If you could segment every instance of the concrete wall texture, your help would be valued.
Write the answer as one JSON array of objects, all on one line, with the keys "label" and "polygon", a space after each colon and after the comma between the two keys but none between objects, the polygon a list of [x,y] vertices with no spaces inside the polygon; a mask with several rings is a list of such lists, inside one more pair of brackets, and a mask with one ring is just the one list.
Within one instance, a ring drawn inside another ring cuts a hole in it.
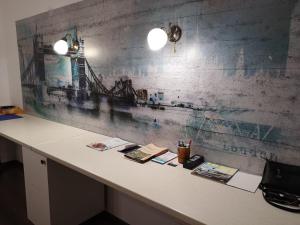
[{"label": "concrete wall texture", "polygon": [[22,94],[20,78],[20,69],[18,63],[18,51],[15,22],[18,20],[35,15],[39,14],[39,13],[55,9],[78,1],[80,0],[25,0],[27,1],[12,0],[8,1],[4,0],[0,0],[0,6],[1,32],[0,30],[1,50],[0,57],[2,58],[0,69],[1,70],[0,77],[1,75],[0,90],[0,105],[16,105],[22,107]]},{"label": "concrete wall texture", "polygon": [[[46,43],[52,44],[76,25],[79,37],[85,40],[85,54],[95,73],[103,75],[103,84],[108,87],[113,86],[115,80],[125,76],[133,80],[134,89],[147,89],[149,93],[164,92],[164,103],[179,102],[193,104],[193,109],[170,107],[163,111],[143,108],[114,108],[113,117],[110,110],[106,111],[103,102],[96,117],[76,109],[67,110],[62,104],[56,104],[55,109],[39,105],[25,100],[31,96],[23,92],[25,107],[30,113],[90,130],[120,137],[141,143],[153,142],[159,145],[165,145],[175,150],[176,140],[181,139],[193,139],[193,151],[204,154],[208,160],[234,166],[246,171],[261,173],[264,157],[288,163],[299,164],[300,154],[300,125],[299,88],[300,82],[299,69],[300,27],[299,20],[300,6],[297,0],[226,0],[162,0],[158,1],[136,0],[86,0],[22,20],[17,23],[18,42],[28,59],[32,53],[32,38],[36,27]],[[159,52],[150,52],[146,42],[147,33],[154,27],[167,27],[170,22],[179,25],[183,31],[182,39],[176,44],[176,53],[171,42]],[[52,101],[43,97],[43,103]]]}]

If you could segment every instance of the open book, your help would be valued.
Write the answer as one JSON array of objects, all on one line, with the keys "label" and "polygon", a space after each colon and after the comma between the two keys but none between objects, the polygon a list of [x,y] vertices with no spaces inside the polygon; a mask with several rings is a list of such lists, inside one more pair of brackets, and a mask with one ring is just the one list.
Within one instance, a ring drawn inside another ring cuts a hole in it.
[{"label": "open book", "polygon": [[153,144],[149,144],[140,148],[130,152],[124,155],[127,157],[138,162],[143,163],[151,159],[152,158],[162,154],[168,151],[168,149],[164,147],[160,147],[156,146]]}]

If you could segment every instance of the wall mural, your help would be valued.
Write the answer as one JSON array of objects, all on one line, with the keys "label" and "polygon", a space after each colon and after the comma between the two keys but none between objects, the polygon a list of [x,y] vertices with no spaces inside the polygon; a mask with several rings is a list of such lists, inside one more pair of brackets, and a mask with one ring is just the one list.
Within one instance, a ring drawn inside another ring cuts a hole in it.
[{"label": "wall mural", "polygon": [[[178,139],[193,139],[193,151],[202,153],[210,160],[235,166],[248,170],[257,171],[258,162],[265,158],[299,164],[300,154],[299,86],[300,80],[298,64],[300,43],[299,9],[297,0],[241,0],[165,0],[161,1],[133,0],[86,0],[16,22],[24,106],[27,112],[39,116],[85,129],[134,141],[142,144],[151,142],[167,146],[174,150]],[[160,51],[154,52],[148,48],[146,38],[149,31],[155,27],[168,26],[169,22],[180,25],[183,32],[182,38],[175,46],[170,43]],[[80,48],[78,52],[70,52],[65,56],[59,56],[53,50],[53,44],[67,34],[80,41]]]}]

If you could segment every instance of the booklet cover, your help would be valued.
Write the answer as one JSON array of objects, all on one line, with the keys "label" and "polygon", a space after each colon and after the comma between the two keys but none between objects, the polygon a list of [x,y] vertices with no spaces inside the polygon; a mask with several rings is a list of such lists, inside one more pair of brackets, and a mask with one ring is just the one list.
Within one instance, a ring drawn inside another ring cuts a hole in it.
[{"label": "booklet cover", "polygon": [[149,144],[147,145],[142,147],[136,150],[134,150],[124,155],[126,156],[126,157],[141,163],[143,163],[149,160],[154,157],[162,154],[166,152],[167,152],[167,148],[155,146],[154,144]]},{"label": "booklet cover", "polygon": [[233,168],[217,164],[209,162],[204,162],[191,173],[194,175],[196,175],[211,179],[222,183],[227,183],[231,178],[238,170],[238,169]]},{"label": "booklet cover", "polygon": [[127,141],[123,140],[119,138],[110,138],[110,139],[100,142],[96,143],[92,143],[88,145],[87,146],[94,149],[99,151],[103,151],[118,147],[123,145],[134,144]]},{"label": "booklet cover", "polygon": [[160,164],[164,164],[173,159],[177,157],[177,154],[176,154],[172,152],[169,151],[152,159],[151,161],[153,161]]}]

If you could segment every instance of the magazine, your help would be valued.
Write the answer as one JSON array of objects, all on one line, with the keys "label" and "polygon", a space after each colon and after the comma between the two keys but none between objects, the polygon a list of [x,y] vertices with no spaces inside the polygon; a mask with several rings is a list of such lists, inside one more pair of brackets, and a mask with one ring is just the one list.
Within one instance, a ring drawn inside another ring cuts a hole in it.
[{"label": "magazine", "polygon": [[192,174],[195,175],[201,176],[207,178],[223,183],[227,183],[238,170],[238,169],[233,168],[217,164],[209,162],[204,162],[193,171]]}]

